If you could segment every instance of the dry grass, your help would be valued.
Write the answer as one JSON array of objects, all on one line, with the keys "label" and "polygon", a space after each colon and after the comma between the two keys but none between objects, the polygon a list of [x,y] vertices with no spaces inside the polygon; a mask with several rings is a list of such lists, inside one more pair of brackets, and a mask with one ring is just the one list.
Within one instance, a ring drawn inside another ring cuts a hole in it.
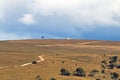
[{"label": "dry grass", "polygon": [[[101,64],[100,64],[102,60],[110,58],[108,57],[110,56],[117,55],[119,58],[120,60],[120,46],[116,44],[120,44],[120,42],[113,42],[101,41],[95,42],[97,41],[81,40],[19,40],[15,41],[10,41],[0,42],[0,66],[14,66],[23,64],[29,62],[31,62],[38,59],[37,56],[42,55],[44,55],[45,61],[41,62],[37,64],[33,64],[25,67],[15,67],[4,68],[0,69],[0,80],[35,80],[36,75],[40,75],[42,79],[43,80],[51,80],[49,79],[53,77],[56,78],[58,80],[93,80],[95,79],[87,76],[86,78],[78,77],[72,75],[68,77],[69,76],[64,76],[60,75],[60,70],[61,68],[65,68],[66,69],[72,73],[74,72],[76,68],[80,67],[84,69],[87,75],[89,74],[91,70],[96,69],[100,71],[101,69]],[[101,74],[97,74],[96,77],[100,77],[103,80]],[[112,71],[115,71],[119,73],[120,75],[120,70],[113,69],[115,70]],[[106,70],[107,72],[107,74],[109,74],[111,70]],[[110,80],[109,77],[105,77],[108,78],[105,80]],[[104,57],[104,54],[106,54],[106,57]]]}]

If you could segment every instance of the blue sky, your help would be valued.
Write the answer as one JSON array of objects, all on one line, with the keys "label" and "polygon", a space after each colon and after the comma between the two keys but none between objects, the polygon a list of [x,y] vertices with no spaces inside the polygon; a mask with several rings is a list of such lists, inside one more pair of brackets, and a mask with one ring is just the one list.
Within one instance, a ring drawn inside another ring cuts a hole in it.
[{"label": "blue sky", "polygon": [[46,37],[44,38],[58,38],[63,39],[68,37],[74,39],[84,39],[103,40],[120,40],[120,0],[68,0],[20,0],[0,0],[0,40],[5,40],[24,39],[40,39],[42,35]]}]

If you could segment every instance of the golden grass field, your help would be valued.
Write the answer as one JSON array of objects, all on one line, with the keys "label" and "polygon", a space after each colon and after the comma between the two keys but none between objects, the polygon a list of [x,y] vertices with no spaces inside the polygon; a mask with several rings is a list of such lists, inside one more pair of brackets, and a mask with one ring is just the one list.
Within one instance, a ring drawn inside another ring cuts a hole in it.
[{"label": "golden grass field", "polygon": [[[118,56],[119,61],[120,59],[120,42],[106,41],[85,40],[54,40],[50,39],[52,40],[21,40],[5,41],[1,41],[0,44],[0,67],[4,67],[2,68],[0,68],[0,80],[36,80],[35,76],[40,75],[41,79],[44,80],[49,80],[52,78],[54,78],[58,80],[96,80],[95,78],[100,78],[100,80],[110,80],[109,75],[110,72],[114,72],[114,71],[120,74],[120,70],[118,69],[114,69],[112,70],[106,69],[106,73],[105,77],[107,78],[103,78],[103,74],[98,74],[93,78],[94,77],[85,76],[87,77],[79,77],[71,75],[72,76],[64,76],[60,75],[60,69],[63,68],[67,69],[68,71],[72,73],[74,72],[76,68],[80,67],[83,68],[87,76],[91,70],[95,69],[99,71],[101,71],[101,61],[105,59],[109,59],[110,56]],[[26,66],[22,67],[18,65],[20,65],[31,62],[34,60],[39,60],[38,56],[41,56],[39,55],[44,55],[43,57],[45,60],[39,63]],[[18,66],[19,67],[14,67],[14,66]]]}]

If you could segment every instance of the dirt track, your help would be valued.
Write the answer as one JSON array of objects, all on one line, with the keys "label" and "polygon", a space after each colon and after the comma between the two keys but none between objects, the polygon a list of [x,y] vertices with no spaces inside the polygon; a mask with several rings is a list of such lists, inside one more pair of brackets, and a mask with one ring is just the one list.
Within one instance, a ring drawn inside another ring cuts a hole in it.
[{"label": "dirt track", "polygon": [[[36,63],[41,62],[45,60],[42,56],[44,55],[40,56],[38,56],[40,60],[36,61],[38,62]],[[23,66],[27,66],[33,63],[26,63],[19,66],[25,67]]]},{"label": "dirt track", "polygon": [[[27,66],[32,64],[32,62],[30,63],[26,63],[21,65],[15,66],[8,66],[0,67],[0,69],[3,68],[9,68],[20,67],[20,66],[23,67]],[[37,63],[41,62],[45,60],[43,57],[44,55],[40,56],[37,57],[41,60],[36,61],[38,62]]]}]

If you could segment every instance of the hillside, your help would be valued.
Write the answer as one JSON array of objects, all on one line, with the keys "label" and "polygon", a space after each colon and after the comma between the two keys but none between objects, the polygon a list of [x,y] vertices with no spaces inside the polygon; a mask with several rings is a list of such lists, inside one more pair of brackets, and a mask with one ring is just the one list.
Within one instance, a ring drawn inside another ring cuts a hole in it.
[{"label": "hillside", "polygon": [[[118,59],[116,64],[120,64],[119,62],[120,60],[120,42],[110,41],[106,41],[86,40],[66,40],[62,39],[56,40],[53,39],[49,40],[15,40],[1,41],[0,44],[0,67],[1,71],[0,72],[0,80],[36,80],[36,76],[39,74],[42,80],[50,80],[50,78],[55,78],[58,80],[96,80],[96,78],[100,78],[100,80],[101,80],[105,79],[102,77],[105,77],[106,80],[110,80],[110,74],[111,72],[115,72],[119,74],[120,76],[120,70],[116,68],[110,70],[106,68],[105,69],[106,72],[104,76],[100,73],[95,75],[96,76],[92,77],[88,76],[91,71],[95,69],[101,72],[102,68],[101,67],[101,61],[105,60],[109,60],[111,56],[115,56],[119,57],[116,59]],[[60,69],[63,68],[67,69],[70,73],[73,73],[78,67],[83,68],[87,76],[85,77],[80,77],[72,75],[70,76],[65,76],[59,74],[61,74]],[[37,57],[42,55],[45,55],[42,57],[46,60],[40,62],[36,64],[31,64],[27,66],[19,66],[26,63],[32,63],[32,61],[39,61],[39,57]]]}]

